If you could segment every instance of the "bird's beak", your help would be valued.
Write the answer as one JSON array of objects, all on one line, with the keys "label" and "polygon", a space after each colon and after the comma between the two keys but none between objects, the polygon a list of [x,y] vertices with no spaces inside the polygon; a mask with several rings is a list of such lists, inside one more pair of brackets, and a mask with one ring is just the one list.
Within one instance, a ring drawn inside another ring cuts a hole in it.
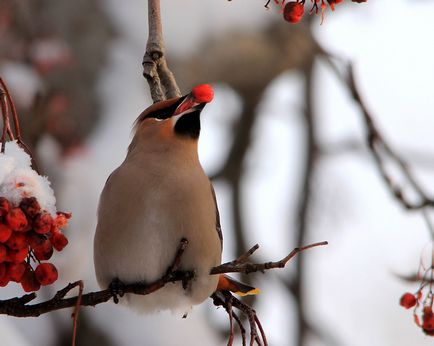
[{"label": "bird's beak", "polygon": [[197,103],[194,97],[190,94],[188,95],[187,95],[181,103],[176,109],[173,115],[175,116],[186,112],[198,105],[200,104],[198,103]]}]

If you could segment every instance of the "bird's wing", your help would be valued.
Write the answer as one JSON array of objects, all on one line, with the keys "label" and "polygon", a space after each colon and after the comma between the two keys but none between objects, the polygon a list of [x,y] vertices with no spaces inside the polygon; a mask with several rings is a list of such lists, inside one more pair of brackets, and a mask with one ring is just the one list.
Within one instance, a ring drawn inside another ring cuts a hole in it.
[{"label": "bird's wing", "polygon": [[222,249],[223,247],[223,238],[220,221],[220,217],[217,203],[215,191],[213,187],[212,182],[210,185],[213,198],[215,206],[216,216],[216,230],[218,234],[221,244]]}]

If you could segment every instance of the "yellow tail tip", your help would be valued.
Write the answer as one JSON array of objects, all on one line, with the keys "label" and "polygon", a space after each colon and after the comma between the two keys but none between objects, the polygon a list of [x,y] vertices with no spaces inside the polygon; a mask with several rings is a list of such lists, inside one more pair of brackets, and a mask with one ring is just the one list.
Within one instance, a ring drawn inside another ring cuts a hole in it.
[{"label": "yellow tail tip", "polygon": [[259,288],[255,288],[246,292],[237,291],[235,292],[234,293],[240,296],[243,296],[256,295],[261,293],[261,290]]}]

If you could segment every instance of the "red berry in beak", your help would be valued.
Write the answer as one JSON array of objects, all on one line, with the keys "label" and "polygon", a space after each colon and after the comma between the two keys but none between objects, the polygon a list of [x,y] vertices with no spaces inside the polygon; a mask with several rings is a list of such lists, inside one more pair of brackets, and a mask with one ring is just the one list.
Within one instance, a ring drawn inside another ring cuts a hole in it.
[{"label": "red berry in beak", "polygon": [[203,84],[197,86],[193,88],[191,93],[193,97],[197,103],[208,103],[212,101],[214,96],[214,92],[211,85],[207,84]]}]

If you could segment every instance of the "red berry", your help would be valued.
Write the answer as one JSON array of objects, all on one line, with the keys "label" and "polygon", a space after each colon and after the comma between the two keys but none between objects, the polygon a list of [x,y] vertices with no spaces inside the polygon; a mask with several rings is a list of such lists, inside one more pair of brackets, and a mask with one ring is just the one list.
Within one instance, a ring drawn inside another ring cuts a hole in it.
[{"label": "red berry", "polygon": [[8,265],[8,269],[7,271],[11,281],[18,282],[20,282],[26,270],[28,265],[24,262],[20,262],[22,263],[12,263]]},{"label": "red berry", "polygon": [[330,8],[334,11],[334,5],[337,4],[341,3],[344,0],[327,0],[327,1],[329,4]]},{"label": "red berry", "polygon": [[36,198],[34,197],[26,197],[28,198],[23,198],[20,203],[19,206],[28,217],[33,218],[40,212],[41,208]]},{"label": "red berry", "polygon": [[18,250],[23,248],[27,246],[28,245],[27,238],[25,234],[20,232],[13,232],[12,234],[6,243],[6,244],[10,249],[14,250]]},{"label": "red berry", "polygon": [[214,92],[212,86],[208,84],[203,84],[194,87],[191,93],[197,103],[207,103],[211,102],[214,96]]},{"label": "red berry", "polygon": [[28,268],[25,272],[21,279],[21,283],[22,287],[25,292],[31,292],[36,291],[40,289],[40,283],[36,278],[35,272],[31,270]]},{"label": "red berry", "polygon": [[63,228],[67,226],[68,225],[68,221],[71,217],[71,213],[68,213],[58,212],[56,217],[53,221],[53,225],[58,228]]},{"label": "red berry", "polygon": [[11,235],[12,233],[12,229],[6,225],[2,223],[0,223],[0,243],[3,243],[7,241]]},{"label": "red berry", "polygon": [[42,244],[33,248],[33,253],[37,260],[46,260],[50,259],[53,253],[53,247],[48,239],[45,239]]},{"label": "red berry", "polygon": [[27,219],[24,213],[20,208],[16,207],[17,208],[12,208],[5,218],[6,222],[11,229],[12,227],[12,230],[19,231],[25,230],[28,223]]},{"label": "red berry", "polygon": [[404,293],[400,300],[400,305],[407,309],[409,309],[416,305],[417,300],[414,294],[410,293]]},{"label": "red berry", "polygon": [[0,263],[0,279],[4,277],[7,273],[7,265],[4,263]]},{"label": "red berry", "polygon": [[37,234],[33,232],[29,232],[28,234],[27,232],[27,241],[30,247],[33,249],[40,246],[44,244],[44,243],[47,239],[45,235],[43,235]]},{"label": "red berry", "polygon": [[7,258],[7,249],[4,245],[0,244],[0,263],[5,262]]},{"label": "red berry", "polygon": [[285,20],[291,23],[298,23],[301,19],[304,13],[304,6],[302,3],[296,2],[287,2],[285,6],[283,11],[283,15]]},{"label": "red berry", "polygon": [[53,223],[53,219],[50,214],[46,213],[42,213],[37,216],[34,221],[33,226],[35,232],[40,234],[44,234],[49,232]]},{"label": "red berry", "polygon": [[4,216],[10,211],[11,207],[9,201],[4,197],[0,197],[0,216]]},{"label": "red berry", "polygon": [[42,263],[37,266],[35,273],[37,279],[43,286],[52,284],[53,283],[58,279],[58,272],[56,268],[53,264],[49,263]]},{"label": "red berry", "polygon": [[0,287],[4,287],[10,282],[10,278],[8,274],[6,265],[5,263],[1,263],[0,266]]},{"label": "red berry", "polygon": [[59,232],[54,232],[50,238],[50,241],[54,248],[58,251],[62,251],[68,243],[68,240],[63,233]]},{"label": "red berry", "polygon": [[422,320],[422,328],[425,334],[429,335],[434,336],[434,314],[431,307],[426,305],[423,309]]},{"label": "red berry", "polygon": [[28,247],[24,247],[24,248],[17,250],[8,250],[7,256],[7,260],[10,262],[14,263],[18,263],[22,262],[27,258],[29,251]]}]

